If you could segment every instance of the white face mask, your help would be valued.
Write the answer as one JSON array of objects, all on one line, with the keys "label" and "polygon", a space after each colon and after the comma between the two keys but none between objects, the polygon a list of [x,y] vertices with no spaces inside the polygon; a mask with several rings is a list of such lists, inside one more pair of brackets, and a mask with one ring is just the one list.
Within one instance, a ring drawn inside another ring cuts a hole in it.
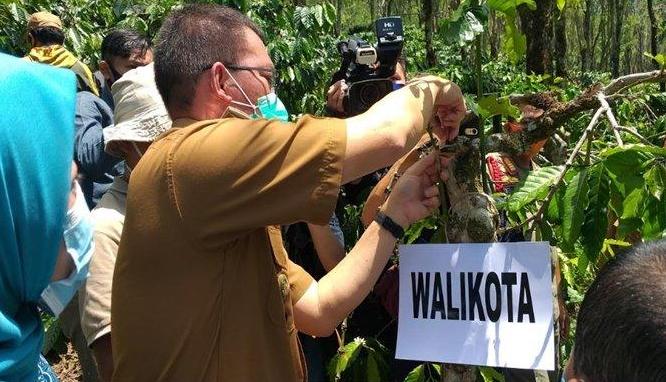
[{"label": "white face mask", "polygon": [[258,109],[256,105],[252,103],[252,102],[244,91],[243,89],[240,85],[231,74],[225,66],[225,70],[241,93],[245,99],[246,99],[247,103],[236,101],[232,99],[231,103],[234,104],[244,107],[250,108],[252,109],[254,114],[256,114]]}]

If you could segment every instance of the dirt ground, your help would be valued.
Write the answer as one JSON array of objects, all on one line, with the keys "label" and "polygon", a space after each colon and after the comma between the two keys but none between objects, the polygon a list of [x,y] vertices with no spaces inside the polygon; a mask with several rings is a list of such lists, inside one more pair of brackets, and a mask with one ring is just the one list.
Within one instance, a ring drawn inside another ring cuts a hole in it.
[{"label": "dirt ground", "polygon": [[83,381],[81,369],[78,360],[78,358],[71,343],[67,343],[67,349],[66,353],[49,355],[47,358],[52,368],[59,378],[61,382],[81,382]]}]

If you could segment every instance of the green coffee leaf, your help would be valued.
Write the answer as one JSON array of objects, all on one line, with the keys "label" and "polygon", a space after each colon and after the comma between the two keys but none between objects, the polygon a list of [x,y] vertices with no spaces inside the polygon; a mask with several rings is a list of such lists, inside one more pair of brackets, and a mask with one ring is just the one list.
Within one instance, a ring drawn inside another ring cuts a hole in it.
[{"label": "green coffee leaf", "polygon": [[581,242],[584,249],[585,255],[591,262],[595,262],[601,250],[606,234],[608,226],[608,205],[610,197],[610,180],[602,163],[598,163],[590,168],[588,180],[588,205],[585,211],[584,221],[581,232]]},{"label": "green coffee leaf", "polygon": [[507,198],[503,205],[509,212],[517,212],[527,205],[538,199],[542,199],[548,194],[549,188],[553,184],[563,168],[562,166],[551,166],[549,167],[543,167],[530,173],[515,189],[513,193]]},{"label": "green coffee leaf", "polygon": [[441,368],[438,364],[424,363],[413,370],[408,374],[404,381],[405,382],[439,382],[441,377]]},{"label": "green coffee leaf", "polygon": [[666,187],[666,166],[662,163],[656,163],[644,174],[644,178],[650,194],[660,201],[664,191]]},{"label": "green coffee leaf", "polygon": [[562,225],[563,239],[562,246],[565,251],[573,249],[573,245],[580,235],[581,229],[583,222],[585,209],[588,204],[588,190],[589,192],[588,178],[589,174],[587,168],[582,168],[573,178],[567,186],[563,202],[564,210]]},{"label": "green coffee leaf", "polygon": [[503,115],[510,116],[516,119],[520,117],[520,110],[510,103],[509,97],[494,97],[490,96],[481,98],[478,102],[478,112],[480,116],[486,119],[498,115]]}]

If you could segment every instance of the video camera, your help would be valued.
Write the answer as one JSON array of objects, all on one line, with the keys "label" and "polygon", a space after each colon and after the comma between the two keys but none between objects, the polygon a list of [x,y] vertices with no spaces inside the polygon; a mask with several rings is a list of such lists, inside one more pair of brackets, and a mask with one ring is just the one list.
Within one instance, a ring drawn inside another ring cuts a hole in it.
[{"label": "video camera", "polygon": [[394,74],[397,62],[401,54],[404,40],[401,16],[379,18],[375,23],[375,30],[378,42],[376,47],[366,41],[352,37],[348,40],[339,42],[336,46],[343,60],[339,71],[349,86],[348,90],[343,99],[343,105],[347,116],[357,115],[367,110],[375,103],[393,90],[393,85],[390,79]]}]

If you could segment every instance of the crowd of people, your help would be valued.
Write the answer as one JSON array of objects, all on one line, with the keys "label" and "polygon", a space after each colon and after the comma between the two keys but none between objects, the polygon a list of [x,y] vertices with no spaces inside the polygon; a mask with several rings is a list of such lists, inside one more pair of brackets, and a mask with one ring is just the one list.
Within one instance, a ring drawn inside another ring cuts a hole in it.
[{"label": "crowd of people", "polygon": [[[0,381],[49,381],[58,380],[40,352],[43,336],[40,313],[58,315],[61,327],[76,349],[86,381],[325,381],[325,365],[339,345],[330,337],[342,321],[372,293],[388,317],[397,315],[395,268],[386,265],[409,225],[430,215],[439,205],[437,182],[446,179],[450,159],[434,153],[417,155],[428,126],[443,144],[455,139],[466,110],[463,94],[453,82],[429,75],[406,83],[404,57],[392,77],[395,89],[363,114],[347,117],[341,105],[347,84],[334,77],[327,95],[328,117],[302,116],[293,121],[275,91],[275,70],[260,29],[244,14],[222,5],[191,4],[168,14],[154,43],[133,30],[112,30],[103,39],[97,73],[65,48],[62,21],[50,12],[36,12],[27,20],[31,51],[22,59],[0,54],[0,232]],[[574,351],[561,379],[568,381],[666,381],[666,242],[642,246],[608,266],[593,284],[581,307]],[[374,188],[363,214],[364,234],[347,254],[336,210],[342,186],[344,197],[356,197],[359,187]],[[405,377],[400,364],[395,361],[396,378]]]}]

